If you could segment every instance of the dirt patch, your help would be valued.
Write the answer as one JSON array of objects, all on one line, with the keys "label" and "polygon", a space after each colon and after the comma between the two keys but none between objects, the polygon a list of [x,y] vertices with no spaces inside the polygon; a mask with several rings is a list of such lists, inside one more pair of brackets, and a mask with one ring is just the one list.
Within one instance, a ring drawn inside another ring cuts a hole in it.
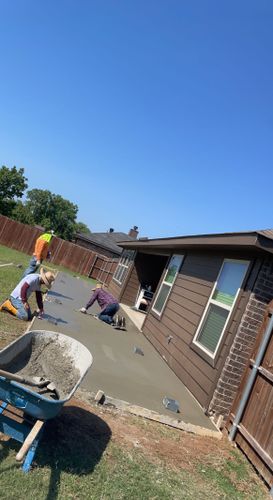
[{"label": "dirt patch", "polygon": [[103,417],[111,429],[112,435],[112,439],[117,443],[129,449],[139,448],[151,462],[167,464],[173,468],[182,468],[189,471],[193,470],[196,463],[217,466],[230,457],[232,447],[226,439],[219,440],[209,437],[197,436],[137,417],[123,413],[119,410],[94,405],[90,405],[78,400],[73,400],[78,406]]},{"label": "dirt patch", "polygon": [[[4,368],[13,373],[29,378],[36,376],[48,379],[55,384],[59,392],[61,399],[65,399],[74,387],[80,378],[80,374],[79,370],[75,368],[73,359],[68,353],[64,347],[59,344],[57,340],[50,338],[43,338],[43,336],[33,337],[31,343],[27,349],[17,357],[16,361]],[[44,396],[48,396],[45,392]]]},{"label": "dirt patch", "polygon": [[[22,334],[20,333],[24,333],[24,331],[19,333],[15,332],[0,331],[0,350],[1,350],[15,340]],[[3,318],[1,317],[0,317],[1,320]],[[3,326],[5,325],[1,325],[1,327]]]}]

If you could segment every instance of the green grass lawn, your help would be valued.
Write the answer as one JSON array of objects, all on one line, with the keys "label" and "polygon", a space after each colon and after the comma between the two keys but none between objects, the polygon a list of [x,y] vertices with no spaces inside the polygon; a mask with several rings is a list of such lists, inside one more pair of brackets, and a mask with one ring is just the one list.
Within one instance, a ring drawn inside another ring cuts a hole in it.
[{"label": "green grass lawn", "polygon": [[57,499],[132,500],[229,499],[251,499],[261,500],[267,498],[267,491],[243,456],[227,442],[220,443],[212,438],[202,438],[167,428],[162,433],[160,424],[141,420],[137,417],[122,415],[115,411],[93,406],[88,406],[73,400],[63,411],[60,416],[47,423],[43,439],[39,447],[34,466],[30,473],[24,475],[14,458],[20,446],[13,441],[0,444],[1,499],[22,499],[49,500]]},{"label": "green grass lawn", "polygon": [[[235,499],[268,499],[267,490],[245,458],[224,439],[220,441],[215,439],[191,435],[162,425],[129,415],[123,415],[113,410],[95,406],[73,399],[58,417],[47,423],[36,457],[33,469],[29,474],[24,474],[15,459],[19,444],[0,435],[0,467],[1,481],[0,498],[10,500],[47,500],[62,499],[126,500]],[[29,256],[13,250],[0,246],[0,263],[14,262],[14,266],[0,268],[0,300],[3,301],[18,282],[29,260]],[[0,348],[9,343],[26,330],[27,324],[14,318],[8,314],[0,313]],[[22,268],[16,267],[20,263]]]}]

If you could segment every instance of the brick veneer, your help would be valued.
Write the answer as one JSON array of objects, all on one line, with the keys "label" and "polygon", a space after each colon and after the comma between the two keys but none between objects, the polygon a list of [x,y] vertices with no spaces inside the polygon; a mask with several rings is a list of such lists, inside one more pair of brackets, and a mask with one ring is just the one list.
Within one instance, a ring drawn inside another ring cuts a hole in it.
[{"label": "brick veneer", "polygon": [[222,415],[225,421],[227,417],[240,384],[242,376],[252,351],[256,337],[262,322],[266,307],[273,297],[273,259],[266,259],[261,268],[246,308],[233,341],[231,348],[209,406],[209,413],[214,414],[216,418]]}]

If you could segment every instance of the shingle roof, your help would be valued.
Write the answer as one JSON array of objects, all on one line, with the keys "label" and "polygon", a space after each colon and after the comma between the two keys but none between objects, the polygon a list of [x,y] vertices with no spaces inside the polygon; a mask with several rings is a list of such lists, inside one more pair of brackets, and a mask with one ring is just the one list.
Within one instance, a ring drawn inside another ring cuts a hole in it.
[{"label": "shingle roof", "polygon": [[124,241],[135,241],[135,238],[130,237],[129,235],[122,232],[116,232],[112,232],[100,233],[91,233],[90,235],[82,234],[77,234],[76,237],[104,248],[112,251],[120,255],[122,252],[122,248],[116,244],[117,242]]},{"label": "shingle roof", "polygon": [[266,230],[261,230],[257,231],[257,233],[262,235],[268,238],[273,239],[273,229],[264,229]]}]

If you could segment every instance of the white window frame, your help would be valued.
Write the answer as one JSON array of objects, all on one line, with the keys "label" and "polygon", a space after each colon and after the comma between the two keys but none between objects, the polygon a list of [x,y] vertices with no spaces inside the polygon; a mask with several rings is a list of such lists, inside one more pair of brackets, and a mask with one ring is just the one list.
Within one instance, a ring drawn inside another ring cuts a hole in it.
[{"label": "white window frame", "polygon": [[[164,310],[171,291],[173,287],[180,269],[181,269],[182,264],[184,259],[184,255],[180,254],[172,254],[169,260],[168,265],[164,274],[164,276],[157,293],[153,302],[152,309],[152,310],[156,315],[161,316]],[[165,279],[168,273],[171,262],[174,257],[178,257],[181,258],[181,261],[172,283],[166,282]],[[163,285],[165,285],[169,286],[169,290],[164,302],[164,303],[160,311],[156,310],[154,306],[162,289]]]},{"label": "white window frame", "polygon": [[128,269],[130,266],[133,260],[134,260],[135,252],[134,250],[125,250],[120,259],[118,263],[117,267],[113,276],[113,280],[117,282],[118,284],[122,285],[126,276],[127,276]]},{"label": "white window frame", "polygon": [[[211,293],[205,309],[200,321],[199,325],[193,340],[193,344],[194,344],[203,351],[211,358],[214,360],[215,358],[223,337],[228,323],[231,315],[236,303],[238,295],[240,291],[246,275],[248,270],[250,261],[238,259],[224,259]],[[224,266],[226,262],[230,262],[247,264],[241,283],[236,293],[232,306],[229,306],[212,298],[216,288]],[[217,344],[214,353],[213,353],[200,343],[197,339],[206,319],[209,308],[211,304],[213,304],[224,309],[228,310],[229,312]]]}]

